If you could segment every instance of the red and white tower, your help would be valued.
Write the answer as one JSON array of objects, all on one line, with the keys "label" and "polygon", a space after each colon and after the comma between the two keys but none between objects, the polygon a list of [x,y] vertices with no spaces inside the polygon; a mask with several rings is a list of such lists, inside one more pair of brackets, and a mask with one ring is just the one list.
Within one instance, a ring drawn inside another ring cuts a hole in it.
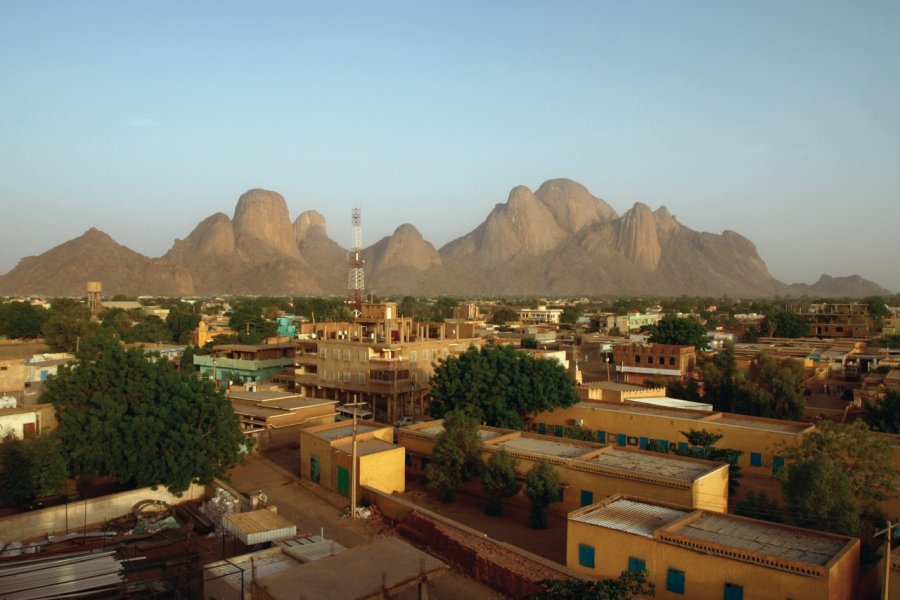
[{"label": "red and white tower", "polygon": [[349,259],[348,296],[348,303],[353,306],[353,313],[355,318],[361,317],[361,306],[364,295],[364,261],[361,255],[362,234],[361,231],[361,212],[360,208],[352,208],[352,247]]}]

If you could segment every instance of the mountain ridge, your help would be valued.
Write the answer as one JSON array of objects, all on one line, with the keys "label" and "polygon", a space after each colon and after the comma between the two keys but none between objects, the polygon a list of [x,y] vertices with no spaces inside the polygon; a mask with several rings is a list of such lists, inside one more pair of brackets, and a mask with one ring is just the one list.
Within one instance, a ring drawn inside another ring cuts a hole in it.
[{"label": "mountain ridge", "polygon": [[[640,201],[621,214],[578,182],[552,178],[533,191],[524,185],[512,187],[505,203],[497,203],[478,227],[438,248],[423,238],[416,226],[405,222],[391,234],[364,248],[367,288],[383,294],[530,295],[722,295],[743,296],[812,295],[818,290],[845,289],[859,295],[873,295],[870,290],[888,291],[857,276],[838,278],[823,276],[815,285],[785,284],[773,278],[752,241],[730,229],[718,234],[694,231],[680,222],[663,205],[654,210]],[[277,192],[255,188],[239,196],[232,217],[220,211],[199,222],[185,239],[177,239],[160,259],[142,256],[94,228],[37,256],[25,257],[7,274],[0,276],[0,294],[82,295],[87,280],[101,280],[105,293],[163,295],[250,294],[340,295],[346,293],[347,251],[328,237],[326,219],[314,209],[302,210],[292,222],[286,200]]]}]

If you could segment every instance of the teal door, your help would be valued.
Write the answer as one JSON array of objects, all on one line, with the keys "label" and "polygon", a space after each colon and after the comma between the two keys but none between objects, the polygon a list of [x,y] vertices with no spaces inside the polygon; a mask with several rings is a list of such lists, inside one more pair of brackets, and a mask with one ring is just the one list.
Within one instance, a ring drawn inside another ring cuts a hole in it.
[{"label": "teal door", "polygon": [[321,469],[319,460],[317,456],[312,455],[310,458],[310,478],[313,482],[318,483],[320,482],[320,469]]},{"label": "teal door", "polygon": [[350,481],[349,472],[346,468],[338,466],[337,469],[337,490],[341,495],[349,496],[350,490]]},{"label": "teal door", "polygon": [[772,469],[773,474],[778,474],[784,466],[784,458],[779,456],[773,456]]}]

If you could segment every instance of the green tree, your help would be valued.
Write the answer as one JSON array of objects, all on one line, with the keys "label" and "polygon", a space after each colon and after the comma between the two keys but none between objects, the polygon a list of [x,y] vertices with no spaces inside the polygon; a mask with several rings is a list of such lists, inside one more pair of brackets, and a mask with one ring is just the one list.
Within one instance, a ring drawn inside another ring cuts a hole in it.
[{"label": "green tree", "polygon": [[809,332],[809,326],[799,314],[782,310],[777,310],[768,314],[759,325],[759,330],[762,335],[786,338],[797,338],[806,336]]},{"label": "green tree", "polygon": [[547,529],[546,509],[551,504],[561,501],[560,492],[560,477],[554,468],[545,460],[540,460],[527,472],[525,493],[531,502],[530,527],[534,529]]},{"label": "green tree", "polygon": [[568,305],[564,307],[563,311],[560,316],[560,322],[563,323],[573,324],[576,323],[581,315],[581,310],[577,306],[573,305]]},{"label": "green tree", "polygon": [[60,370],[58,376],[48,382],[43,400],[53,402],[58,423],[57,432],[72,473],[87,476],[98,474],[116,476],[121,482],[138,487],[163,484],[176,494],[185,491],[192,481],[208,483],[215,477],[226,477],[229,469],[239,461],[245,442],[239,422],[229,402],[208,379],[198,379],[189,373],[181,373],[165,360],[148,361],[140,350],[124,351],[115,341],[94,337],[82,345],[76,366]]},{"label": "green tree", "polygon": [[826,454],[821,453],[812,459],[790,464],[782,471],[782,493],[787,506],[791,507],[789,514],[792,523],[803,527],[823,530],[854,537],[859,535],[862,527],[862,507],[854,496],[849,476]]},{"label": "green tree", "polygon": [[801,445],[786,447],[781,450],[789,465],[816,461],[826,455],[834,467],[847,476],[850,491],[864,511],[877,510],[876,503],[882,501],[897,489],[897,471],[892,467],[893,450],[890,440],[885,436],[874,434],[863,421],[856,421],[848,425],[823,421],[817,425],[816,430],[803,436]]},{"label": "green tree", "polygon": [[638,573],[623,571],[617,579],[588,580],[576,579],[556,579],[544,580],[540,582],[543,587],[541,592],[525,596],[523,600],[634,600],[638,598],[651,597],[655,595],[655,585],[649,581],[649,575],[646,570]]},{"label": "green tree", "polygon": [[700,430],[691,429],[687,432],[681,431],[688,443],[688,448],[684,449],[680,448],[676,450],[676,454],[711,461],[729,464],[729,496],[734,496],[739,485],[738,479],[742,478],[741,468],[738,464],[738,460],[742,452],[734,449],[717,448],[715,444],[722,438],[722,434],[716,434],[704,429]]},{"label": "green tree", "polygon": [[871,428],[877,431],[888,433],[896,434],[900,433],[900,392],[892,390],[887,392],[883,398],[877,403],[866,402],[865,406],[867,413],[865,419]]},{"label": "green tree", "polygon": [[166,324],[171,331],[171,335],[174,341],[179,344],[185,344],[189,342],[191,333],[198,326],[201,319],[201,315],[197,313],[178,310],[179,311],[170,311],[165,320]]},{"label": "green tree", "polygon": [[35,338],[40,336],[42,328],[48,317],[48,312],[44,308],[33,306],[29,303],[14,301],[0,304],[0,334],[13,339]]},{"label": "green tree", "polygon": [[133,327],[123,338],[127,342],[142,342],[159,343],[172,341],[172,332],[163,320],[156,316],[151,315]]},{"label": "green tree", "polygon": [[733,342],[728,341],[712,360],[704,365],[702,369],[705,395],[704,400],[713,405],[714,410],[728,412],[734,411],[734,407],[738,382],[736,380],[737,374],[736,361]]},{"label": "green tree", "polygon": [[27,446],[32,460],[32,472],[35,495],[39,498],[58,495],[65,492],[67,479],[67,465],[60,440],[54,432],[48,435],[43,435],[27,442]]},{"label": "green tree", "polygon": [[52,300],[47,319],[42,328],[42,332],[46,343],[55,350],[69,352],[75,351],[81,342],[90,337],[100,333],[101,329],[100,325],[91,321],[91,316],[89,308],[81,302],[66,298],[58,298]]},{"label": "green tree", "polygon": [[237,336],[240,343],[249,344],[260,344],[265,338],[275,336],[277,332],[276,324],[265,319],[263,315],[264,310],[259,303],[251,301],[243,301],[236,306],[230,316],[230,326]]},{"label": "green tree", "polygon": [[481,349],[471,347],[463,354],[440,361],[432,377],[432,401],[429,408],[430,415],[439,419],[452,410],[461,410],[492,426],[520,429],[524,426],[524,416],[558,407],[569,407],[577,402],[573,377],[556,360],[538,359],[526,353],[521,353],[508,346],[487,346]]},{"label": "green tree", "polygon": [[779,360],[767,354],[762,354],[750,367],[747,382],[739,387],[735,396],[734,411],[743,414],[790,420],[799,420],[803,418],[805,409],[803,371],[801,367],[790,359]]},{"label": "green tree", "polygon": [[668,313],[655,325],[647,326],[647,331],[651,334],[650,341],[654,343],[693,346],[698,350],[705,350],[709,345],[709,339],[706,332],[706,328],[696,319],[676,316]]},{"label": "green tree", "polygon": [[518,321],[518,313],[510,307],[502,306],[494,310],[491,316],[490,323],[497,325],[503,325],[508,322],[513,322]]},{"label": "green tree", "polygon": [[25,442],[10,436],[0,443],[0,504],[8,506],[21,506],[32,501],[36,495],[36,489],[34,483],[33,461],[27,448]]},{"label": "green tree", "polygon": [[498,516],[502,514],[503,506],[503,500],[510,498],[518,494],[522,486],[518,479],[516,468],[518,462],[516,458],[509,454],[502,447],[499,452],[493,453],[483,467],[481,474],[481,483],[488,500],[484,510],[485,514]]},{"label": "green tree", "polygon": [[479,423],[462,412],[450,412],[445,416],[444,431],[438,435],[426,473],[429,488],[435,491],[441,501],[451,502],[458,491],[479,472],[481,464],[481,441],[478,433]]},{"label": "green tree", "polygon": [[114,334],[120,339],[126,339],[129,334],[132,330],[134,326],[134,321],[131,317],[128,312],[121,308],[114,308],[105,312],[103,316],[102,325],[104,329]]}]

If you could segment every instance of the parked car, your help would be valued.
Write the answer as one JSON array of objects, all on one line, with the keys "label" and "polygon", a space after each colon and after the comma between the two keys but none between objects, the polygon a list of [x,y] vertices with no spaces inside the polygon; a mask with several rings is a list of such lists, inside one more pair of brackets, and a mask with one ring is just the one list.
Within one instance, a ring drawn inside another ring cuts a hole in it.
[{"label": "parked car", "polygon": [[409,416],[405,416],[398,419],[394,422],[394,427],[404,427],[412,424],[416,422],[413,417]]}]

